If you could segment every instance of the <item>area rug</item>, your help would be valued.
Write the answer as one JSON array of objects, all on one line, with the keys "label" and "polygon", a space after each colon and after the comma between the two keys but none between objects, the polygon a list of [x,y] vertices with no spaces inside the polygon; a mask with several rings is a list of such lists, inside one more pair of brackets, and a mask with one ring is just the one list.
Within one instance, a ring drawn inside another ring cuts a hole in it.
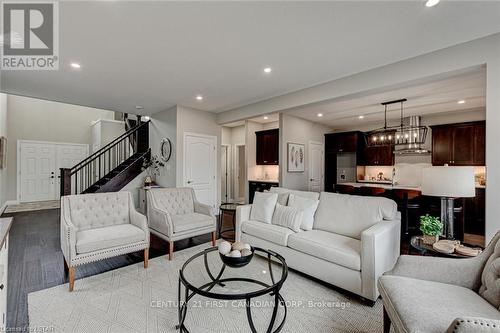
[{"label": "area rug", "polygon": [[50,209],[56,209],[60,208],[60,201],[58,200],[54,200],[50,201],[42,201],[38,202],[24,203],[13,205],[8,205],[5,210],[4,213],[16,213],[21,212],[34,211]]},{"label": "area rug", "polygon": [[[153,333],[167,332],[171,333],[178,332],[175,327],[178,322],[177,299],[179,270],[187,259],[211,245],[205,244],[174,253],[175,257],[173,261],[168,261],[164,256],[150,260],[149,268],[144,270],[142,262],[98,275],[75,281],[75,291],[70,293],[66,284],[28,294],[28,306],[30,330],[42,330],[52,332],[120,332],[144,332]],[[342,293],[290,270],[281,292],[288,305],[288,311],[282,332],[313,333],[354,332],[382,332],[382,305],[380,300],[371,308],[354,296]],[[224,332],[237,333],[250,332],[244,304],[230,301],[226,304],[215,302],[200,296],[196,296],[191,300],[185,324],[191,332],[208,333],[219,333]],[[265,332],[272,313],[272,307],[265,305],[272,303],[273,299],[270,295],[257,298],[252,311],[255,326],[259,332]],[[255,255],[252,263],[247,269],[267,269],[267,261]],[[201,259],[192,267],[193,272],[205,270]],[[279,323],[285,313],[279,310],[277,322]]]}]

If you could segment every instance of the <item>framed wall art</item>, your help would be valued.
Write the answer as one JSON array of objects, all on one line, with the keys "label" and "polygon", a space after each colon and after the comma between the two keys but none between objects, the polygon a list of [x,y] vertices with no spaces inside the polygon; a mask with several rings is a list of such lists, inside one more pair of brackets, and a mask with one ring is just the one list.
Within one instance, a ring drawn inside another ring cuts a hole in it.
[{"label": "framed wall art", "polygon": [[303,144],[292,143],[288,143],[288,172],[305,172],[305,145]]}]

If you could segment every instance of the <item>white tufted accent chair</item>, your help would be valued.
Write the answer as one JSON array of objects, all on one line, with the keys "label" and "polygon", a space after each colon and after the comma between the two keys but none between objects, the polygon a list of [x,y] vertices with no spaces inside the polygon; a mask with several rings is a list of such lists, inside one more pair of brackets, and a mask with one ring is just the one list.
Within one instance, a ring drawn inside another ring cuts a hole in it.
[{"label": "white tufted accent chair", "polygon": [[169,260],[173,259],[173,246],[175,241],[192,237],[208,233],[212,233],[212,243],[215,247],[215,241],[216,219],[211,207],[208,205],[202,204],[196,200],[195,194],[193,188],[158,188],[147,191],[147,199],[148,209],[147,209],[149,228],[151,233],[169,242]]},{"label": "white tufted accent chair", "polygon": [[131,192],[113,192],[111,193],[103,193],[65,196],[61,198],[61,246],[65,261],[65,267],[69,272],[69,288],[71,292],[74,287],[75,268],[80,265],[128,253],[144,250],[144,267],[148,268],[149,244],[149,231],[146,217],[136,211]]}]

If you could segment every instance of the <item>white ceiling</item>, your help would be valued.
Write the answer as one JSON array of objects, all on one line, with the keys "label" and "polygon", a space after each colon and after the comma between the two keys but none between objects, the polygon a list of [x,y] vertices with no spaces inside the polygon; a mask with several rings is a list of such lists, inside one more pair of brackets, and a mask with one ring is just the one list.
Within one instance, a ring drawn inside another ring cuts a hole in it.
[{"label": "white ceiling", "polygon": [[[140,1],[60,2],[60,71],[3,71],[1,79],[1,90],[5,92],[124,112],[136,112],[135,105],[144,106],[143,114],[156,113],[177,104],[209,111],[223,111],[408,58],[495,33],[500,32],[500,3],[488,1],[443,1],[434,8],[426,8],[423,1],[273,2],[153,2]],[[71,70],[70,62],[80,62],[82,70]],[[270,65],[274,71],[267,76],[262,69]],[[204,95],[203,101],[195,101],[196,94]]]},{"label": "white ceiling", "polygon": [[[342,129],[362,127],[372,124],[380,124],[384,119],[384,108],[380,103],[405,98],[409,99],[404,104],[404,117],[416,115],[425,116],[438,114],[442,115],[452,112],[461,112],[465,110],[485,108],[486,102],[486,71],[484,67],[480,67],[467,72],[423,83],[408,84],[403,87],[399,87],[376,93],[363,96],[355,96],[348,99],[334,100],[287,111],[288,114],[315,122],[319,122],[335,129]],[[400,118],[400,104],[389,105],[387,116],[390,124],[397,124]],[[464,100],[465,104],[458,104],[459,100]],[[323,117],[317,117],[320,112]],[[363,119],[358,118],[363,115]]]}]

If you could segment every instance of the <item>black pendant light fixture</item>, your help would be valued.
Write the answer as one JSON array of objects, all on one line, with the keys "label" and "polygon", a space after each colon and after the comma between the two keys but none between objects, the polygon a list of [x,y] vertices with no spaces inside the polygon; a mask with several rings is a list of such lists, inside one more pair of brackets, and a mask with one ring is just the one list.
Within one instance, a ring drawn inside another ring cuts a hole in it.
[{"label": "black pendant light fixture", "polygon": [[[400,99],[381,103],[384,107],[384,126],[385,127],[368,132],[366,138],[368,146],[402,145],[411,146],[418,146],[425,143],[428,129],[426,126],[422,126],[418,123],[411,123],[408,125],[404,125],[403,105],[408,99]],[[400,103],[400,126],[387,126],[387,115],[388,105]]]}]

